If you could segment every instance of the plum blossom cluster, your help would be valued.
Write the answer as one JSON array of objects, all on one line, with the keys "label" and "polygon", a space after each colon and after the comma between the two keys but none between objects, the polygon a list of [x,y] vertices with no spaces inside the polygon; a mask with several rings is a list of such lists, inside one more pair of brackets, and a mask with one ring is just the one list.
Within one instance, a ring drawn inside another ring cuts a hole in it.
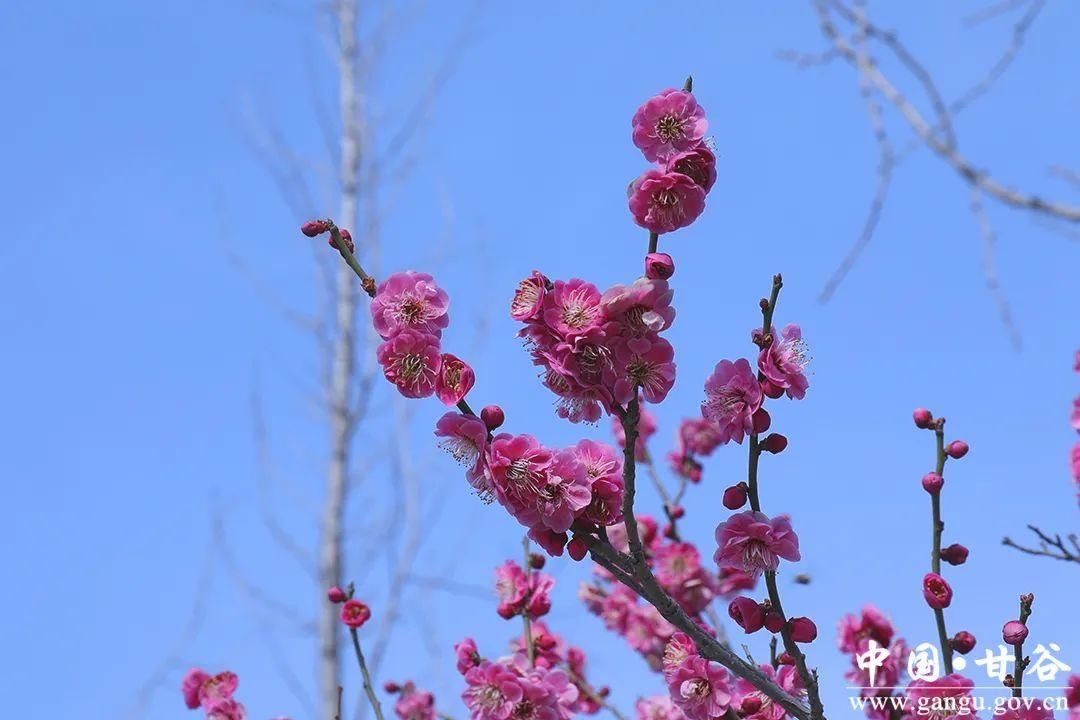
[{"label": "plum blossom cluster", "polygon": [[578,279],[552,281],[537,271],[520,282],[511,302],[511,317],[525,326],[518,332],[536,365],[541,368],[540,378],[544,386],[556,395],[556,413],[572,422],[597,422],[603,413],[613,414],[614,405],[626,405],[639,391],[647,403],[659,403],[665,399],[675,380],[674,349],[660,334],[671,326],[676,314],[672,305],[673,291],[665,278],[644,276],[629,285],[616,285],[602,292],[590,282]]},{"label": "plum blossom cluster", "polygon": [[470,366],[452,354],[440,352],[441,333],[449,324],[449,298],[429,274],[411,271],[393,273],[378,286],[370,305],[373,327],[383,341],[377,348],[376,355],[385,376],[407,398],[424,398],[435,394],[445,405],[455,405],[462,401],[474,384],[475,376]]},{"label": "plum blossom cluster", "polygon": [[716,182],[716,158],[705,137],[709,125],[704,111],[693,95],[689,83],[683,90],[668,89],[645,101],[632,118],[633,142],[654,165],[631,183],[628,190],[630,212],[637,224],[655,234],[667,233],[690,225],[704,210],[706,196]]},{"label": "plum blossom cluster", "polygon": [[184,702],[188,709],[200,709],[204,711],[206,720],[245,720],[246,714],[244,706],[233,698],[238,686],[238,676],[230,670],[211,675],[199,668],[192,668],[184,676],[181,682],[181,690]]}]

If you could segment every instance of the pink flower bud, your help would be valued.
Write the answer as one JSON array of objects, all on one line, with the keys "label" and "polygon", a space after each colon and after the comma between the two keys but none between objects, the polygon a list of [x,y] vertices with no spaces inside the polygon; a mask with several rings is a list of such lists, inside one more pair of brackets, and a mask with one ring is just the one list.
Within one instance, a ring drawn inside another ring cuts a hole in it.
[{"label": "pink flower bud", "polygon": [[788,439],[784,435],[777,433],[772,433],[765,438],[763,442],[763,449],[768,452],[775,454],[782,452],[788,446]]},{"label": "pink flower bud", "polygon": [[944,482],[942,476],[935,472],[928,472],[922,479],[922,487],[929,493],[934,495],[940,492]]},{"label": "pink flower bud", "polygon": [[724,492],[722,501],[725,508],[732,510],[737,510],[743,507],[747,501],[747,486],[745,482],[740,482],[739,484],[728,487]]},{"label": "pink flower bud", "polygon": [[768,397],[772,399],[777,399],[783,396],[785,392],[785,389],[773,383],[769,380],[766,380],[761,383],[762,392]]},{"label": "pink flower bud", "polygon": [[529,557],[529,564],[532,569],[539,570],[545,566],[546,562],[545,557],[537,553],[531,553]]},{"label": "pink flower bud", "polygon": [[953,459],[959,459],[963,457],[968,453],[969,447],[967,443],[961,440],[951,441],[944,451]]},{"label": "pink flower bud", "polygon": [[765,613],[763,626],[771,633],[777,633],[781,631],[785,623],[783,616],[779,613],[773,610],[769,610]]},{"label": "pink flower bud", "polygon": [[685,516],[685,508],[679,505],[675,505],[668,510],[669,514],[672,519],[676,520],[680,519]]},{"label": "pink flower bud", "polygon": [[953,650],[961,654],[966,654],[973,650],[976,644],[976,639],[974,635],[966,631],[958,631],[950,641],[950,645]]},{"label": "pink flower bud", "polygon": [[740,715],[744,717],[749,717],[755,715],[761,710],[762,704],[761,700],[757,697],[753,695],[748,695],[742,699],[740,706]]},{"label": "pink flower bud", "polygon": [[647,254],[645,261],[645,273],[647,278],[657,280],[665,280],[671,277],[674,273],[674,265],[673,260],[669,254],[657,252]]},{"label": "pink flower bud", "polygon": [[789,629],[792,640],[798,643],[812,643],[816,638],[818,633],[817,628],[814,622],[808,618],[804,617],[797,617],[790,620]]},{"label": "pink flower bud", "polygon": [[736,597],[729,605],[728,611],[731,618],[748,634],[756,632],[764,626],[764,613],[760,604],[752,599],[744,597]]},{"label": "pink flower bud", "polygon": [[499,405],[490,405],[483,408],[480,416],[487,427],[489,431],[493,431],[502,425],[506,419],[503,411]]},{"label": "pink flower bud", "polygon": [[794,665],[794,659],[790,654],[785,651],[779,654],[777,658],[778,665]]},{"label": "pink flower bud", "polygon": [[768,430],[771,424],[771,418],[768,412],[763,408],[759,408],[752,416],[752,420],[753,434],[761,434]]},{"label": "pink flower bud", "polygon": [[574,561],[581,561],[587,554],[588,548],[584,540],[576,536],[570,540],[566,548],[568,554]]},{"label": "pink flower bud", "polygon": [[916,426],[921,429],[925,429],[929,428],[933,421],[932,413],[928,409],[922,408],[917,408],[913,413],[913,419]]},{"label": "pink flower bud", "polygon": [[1021,645],[1028,636],[1028,629],[1025,624],[1016,620],[1010,620],[1003,627],[1002,635],[1005,642],[1010,645]]},{"label": "pink flower bud", "polygon": [[328,231],[329,229],[329,223],[325,220],[315,220],[306,222],[301,227],[301,232],[308,237],[313,238]]},{"label": "pink flower bud", "polygon": [[345,602],[341,609],[340,618],[345,625],[352,629],[358,629],[364,625],[371,617],[371,612],[369,607],[357,599],[352,599]]},{"label": "pink flower bud", "polygon": [[940,556],[942,560],[954,566],[963,564],[967,559],[970,551],[964,546],[960,544],[953,544],[941,549]]},{"label": "pink flower bud", "polygon": [[678,537],[676,529],[671,523],[667,523],[662,527],[662,532],[663,536],[669,539],[673,540],[677,540]]},{"label": "pink flower bud", "polygon": [[923,583],[923,592],[924,598],[929,606],[933,609],[943,609],[948,607],[951,603],[953,592],[951,588],[944,578],[935,573],[929,573],[924,576]]},{"label": "pink flower bud", "polygon": [[327,596],[329,601],[336,604],[344,602],[348,599],[345,592],[335,585],[327,591]]},{"label": "pink flower bud", "polygon": [[[350,252],[355,254],[355,246],[352,239],[351,234],[347,229],[340,229],[339,234],[344,241]],[[327,242],[333,249],[338,249],[336,244],[332,235]]]},{"label": "pink flower bud", "polygon": [[386,692],[392,694],[400,692],[402,688],[399,684],[393,681],[386,681],[383,687]]}]

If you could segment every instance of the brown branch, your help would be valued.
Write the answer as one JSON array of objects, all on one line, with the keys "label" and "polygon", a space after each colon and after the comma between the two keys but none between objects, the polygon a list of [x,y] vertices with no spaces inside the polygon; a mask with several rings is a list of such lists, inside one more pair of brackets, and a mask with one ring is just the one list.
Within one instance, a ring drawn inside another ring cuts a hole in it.
[{"label": "brown branch", "polygon": [[1003,538],[1002,544],[1017,550],[1028,555],[1046,557],[1067,562],[1074,562],[1080,564],[1080,538],[1075,534],[1071,534],[1066,537],[1073,546],[1070,550],[1060,535],[1056,534],[1052,537],[1034,525],[1028,525],[1029,529],[1036,535],[1039,541],[1039,548],[1034,548],[1018,544],[1008,537]]}]

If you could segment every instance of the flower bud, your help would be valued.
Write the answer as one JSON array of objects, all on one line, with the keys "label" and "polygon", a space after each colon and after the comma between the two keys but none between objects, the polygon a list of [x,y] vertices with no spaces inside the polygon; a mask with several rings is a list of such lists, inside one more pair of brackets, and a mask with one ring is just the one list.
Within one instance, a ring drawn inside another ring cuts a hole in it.
[{"label": "flower bud", "polygon": [[777,656],[777,661],[779,665],[794,665],[794,659],[790,654],[785,651],[781,653]]},{"label": "flower bud", "polygon": [[724,507],[730,510],[737,510],[744,506],[747,501],[747,486],[745,482],[741,482],[736,485],[730,486],[724,490],[722,502]]},{"label": "flower bud", "polygon": [[768,380],[766,380],[761,383],[762,392],[768,397],[772,399],[778,399],[784,395],[784,388],[778,386]]},{"label": "flower bud", "polygon": [[783,616],[779,613],[773,610],[770,610],[765,613],[764,620],[764,625],[767,630],[772,633],[777,633],[781,631],[785,623]]},{"label": "flower bud", "polygon": [[788,439],[784,435],[777,433],[772,433],[765,438],[763,442],[763,449],[770,453],[777,454],[783,451],[788,446]]},{"label": "flower bud", "polygon": [[328,600],[332,603],[338,604],[346,601],[347,597],[344,591],[338,586],[332,586],[327,592]]},{"label": "flower bud", "polygon": [[960,440],[950,442],[945,450],[946,454],[953,459],[959,459],[963,457],[968,453],[969,447],[967,443]]},{"label": "flower bud", "polygon": [[567,545],[567,550],[568,554],[573,560],[578,561],[582,560],[586,556],[588,548],[585,541],[576,536],[571,539]]},{"label": "flower bud", "polygon": [[792,640],[798,643],[811,643],[816,639],[818,632],[815,623],[807,617],[797,617],[789,620],[789,631]]},{"label": "flower bud", "polygon": [[973,650],[976,644],[976,639],[974,635],[966,631],[958,631],[950,641],[950,645],[953,650],[961,654],[966,654]]},{"label": "flower bud", "polygon": [[938,574],[934,573],[929,573],[924,576],[923,583],[923,592],[924,598],[929,606],[933,609],[943,609],[948,607],[951,603],[953,592],[946,580]]},{"label": "flower bud", "polygon": [[504,413],[500,406],[496,405],[490,405],[482,408],[480,416],[490,432],[500,427],[504,423],[505,417]]},{"label": "flower bud", "polygon": [[529,557],[529,563],[531,568],[535,570],[540,570],[545,566],[546,560],[544,556],[537,553],[531,553]]},{"label": "flower bud", "polygon": [[928,409],[922,408],[916,408],[913,413],[913,419],[916,426],[921,429],[925,429],[929,428],[933,421],[932,413]]},{"label": "flower bud", "polygon": [[[350,252],[355,254],[355,246],[352,239],[351,234],[347,229],[340,229],[339,234]],[[333,248],[338,249],[332,234],[327,243]]]},{"label": "flower bud", "polygon": [[665,280],[671,277],[674,273],[674,265],[673,260],[669,254],[658,252],[648,253],[645,259],[645,274],[647,278],[657,280]]},{"label": "flower bud", "polygon": [[1023,623],[1016,620],[1011,620],[1004,624],[1002,633],[1004,642],[1010,645],[1021,645],[1028,636],[1028,627]]},{"label": "flower bud", "polygon": [[748,634],[756,632],[764,626],[764,613],[760,604],[752,599],[744,597],[736,597],[729,605],[728,612],[730,617]]},{"label": "flower bud", "polygon": [[325,220],[315,220],[306,222],[301,227],[301,231],[306,237],[313,238],[329,230],[329,223]]},{"label": "flower bud", "polygon": [[932,495],[938,494],[943,486],[943,479],[941,475],[935,472],[928,472],[922,479],[922,485],[925,490]]},{"label": "flower bud", "polygon": [[940,556],[942,560],[954,566],[963,564],[967,559],[970,551],[963,545],[955,543],[944,548],[940,552]]},{"label": "flower bud", "polygon": [[760,434],[766,432],[769,428],[771,424],[771,418],[768,412],[763,408],[759,408],[752,416],[752,430],[753,434]]},{"label": "flower bud", "polygon": [[392,694],[400,692],[402,688],[399,684],[393,681],[385,681],[383,688],[385,692]]},{"label": "flower bud", "polygon": [[678,538],[677,532],[675,526],[667,522],[662,529],[662,533],[664,537],[673,540],[677,540]]},{"label": "flower bud", "polygon": [[371,612],[369,607],[360,601],[355,599],[347,600],[343,605],[340,616],[342,622],[351,629],[358,629],[364,625],[371,617]]},{"label": "flower bud", "polygon": [[674,520],[678,520],[685,516],[685,508],[679,505],[676,505],[669,508],[668,511],[669,516]]},{"label": "flower bud", "polygon": [[761,700],[757,697],[753,695],[748,695],[742,699],[740,706],[740,714],[744,717],[748,717],[757,713],[761,710],[762,704]]}]

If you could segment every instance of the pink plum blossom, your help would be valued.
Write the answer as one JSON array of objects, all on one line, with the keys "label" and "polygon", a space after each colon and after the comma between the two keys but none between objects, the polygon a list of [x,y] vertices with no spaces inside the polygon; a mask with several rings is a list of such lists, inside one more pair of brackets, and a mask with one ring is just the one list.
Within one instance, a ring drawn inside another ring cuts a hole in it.
[{"label": "pink plum blossom", "polygon": [[595,285],[579,279],[572,279],[568,281],[555,280],[552,290],[545,295],[543,309],[543,319],[547,326],[564,339],[575,336],[599,324],[601,317],[601,294]]},{"label": "pink plum blossom", "polygon": [[379,345],[376,354],[387,380],[397,386],[402,395],[409,398],[422,398],[431,396],[435,392],[436,382],[440,372],[442,359],[439,350],[439,340],[435,335],[409,330],[400,330],[392,337]]},{"label": "pink plum blossom", "polygon": [[245,720],[246,716],[246,712],[244,706],[237,701],[231,698],[224,698],[215,700],[206,705],[206,720]]},{"label": "pink plum blossom", "polygon": [[705,418],[715,423],[719,430],[721,445],[733,440],[740,445],[745,434],[751,434],[753,427],[752,417],[762,404],[762,392],[759,384],[751,369],[749,362],[745,359],[740,359],[734,362],[723,360],[719,362],[705,384],[706,399],[702,406],[702,413]]},{"label": "pink plum blossom", "polygon": [[781,558],[791,561],[800,561],[798,539],[787,516],[781,515],[771,519],[762,513],[749,510],[734,515],[718,525],[715,534],[718,545],[714,558],[718,566],[733,565],[742,567],[748,573],[756,574],[764,571],[775,572]]},{"label": "pink plum blossom", "polygon": [[402,330],[412,330],[438,337],[449,324],[448,308],[449,300],[447,293],[438,287],[430,275],[413,271],[392,273],[379,285],[370,307],[375,331],[386,341]]},{"label": "pink plum blossom", "polygon": [[974,711],[971,706],[971,692],[975,684],[969,679],[957,674],[950,674],[932,681],[922,680],[914,680],[906,687],[906,694],[911,704],[917,707],[938,708],[937,720],[943,720],[954,718],[975,718]]},{"label": "pink plum blossom", "polygon": [[663,161],[681,152],[698,147],[708,129],[708,123],[704,112],[690,91],[666,89],[643,103],[634,115],[632,121],[634,145],[639,148],[650,162]]},{"label": "pink plum blossom", "polygon": [[666,280],[656,280],[645,278],[639,278],[629,286],[615,285],[604,292],[601,299],[605,329],[610,335],[621,334],[631,336],[640,336],[663,331],[670,327],[675,317],[675,310],[671,305],[674,292],[670,287]]},{"label": "pink plum blossom", "polygon": [[759,352],[758,367],[766,379],[773,387],[784,390],[790,399],[803,399],[809,383],[805,375],[805,369],[809,361],[806,344],[802,338],[800,326],[789,323],[778,335],[774,327],[771,331],[772,341],[770,345]]},{"label": "pink plum blossom", "polygon": [[523,686],[516,672],[497,662],[485,661],[465,673],[466,688],[461,697],[469,709],[472,720],[508,720],[514,712],[514,707],[525,697]]},{"label": "pink plum blossom", "polygon": [[943,609],[948,607],[951,603],[953,592],[950,586],[944,578],[936,573],[929,573],[924,576],[923,583],[923,592],[924,598],[929,606],[933,609]]},{"label": "pink plum blossom", "polygon": [[590,485],[591,501],[581,514],[582,519],[604,526],[612,525],[622,520],[622,503],[624,486],[622,475],[622,461],[612,446],[590,440],[581,440],[574,446],[573,451],[583,468]]},{"label": "pink plum blossom", "polygon": [[495,570],[495,587],[499,602],[497,610],[499,615],[506,619],[519,615],[526,615],[532,620],[547,614],[551,607],[550,593],[555,583],[554,579],[546,573],[535,571],[527,572],[515,562],[509,560]]},{"label": "pink plum blossom", "polygon": [[[592,491],[583,466],[572,451],[562,450],[556,454],[546,478],[546,482],[539,487],[536,505],[539,523],[553,532],[558,533],[568,531],[578,513],[589,505],[592,499]],[[518,518],[528,517],[528,513]],[[531,526],[536,522],[526,522]]]},{"label": "pink plum blossom", "polygon": [[412,687],[412,683],[408,683],[395,704],[394,709],[395,715],[402,720],[435,720],[436,716],[434,696],[430,692],[416,689]]},{"label": "pink plum blossom", "polygon": [[453,459],[466,467],[466,476],[470,484],[485,501],[490,501],[494,491],[490,480],[486,474],[486,452],[488,444],[488,431],[484,422],[474,416],[449,411],[437,421],[435,435],[440,438],[439,447],[446,451]]},{"label": "pink plum blossom", "polygon": [[[788,716],[783,707],[779,705],[742,677],[735,680],[732,702],[732,707],[740,709],[740,717],[750,720],[782,720]],[[790,665],[781,665],[778,670],[767,664],[762,664],[759,668],[767,677],[791,695],[799,699],[806,697],[805,689],[796,669]]]},{"label": "pink plum blossom", "polygon": [[838,645],[840,650],[845,653],[863,652],[869,640],[874,640],[882,647],[887,647],[891,642],[895,632],[893,625],[883,613],[872,605],[867,604],[863,608],[860,615],[845,615],[838,624]]},{"label": "pink plum blossom", "polygon": [[674,360],[674,348],[665,340],[657,336],[631,339],[618,345],[615,353],[616,364],[621,370],[615,382],[613,394],[616,402],[625,403],[632,399],[639,389],[645,400],[650,403],[657,404],[663,401],[674,384],[676,371]]},{"label": "pink plum blossom", "polygon": [[209,681],[211,676],[200,668],[192,668],[184,675],[181,685],[181,689],[185,704],[190,709],[198,708],[201,704],[202,700],[202,690],[204,685]]},{"label": "pink plum blossom", "polygon": [[473,386],[475,379],[473,370],[468,364],[451,354],[446,353],[441,356],[441,365],[439,373],[436,379],[435,393],[439,400],[445,404],[452,406],[457,404],[466,396]]},{"label": "pink plum blossom", "polygon": [[722,717],[726,712],[731,700],[727,671],[718,663],[693,655],[677,666],[667,682],[671,698],[689,720],[712,720]]},{"label": "pink plum blossom", "polygon": [[716,180],[716,158],[714,153],[702,142],[692,149],[686,150],[670,157],[665,164],[665,169],[669,172],[677,172],[689,177],[707,193],[711,190]]},{"label": "pink plum blossom", "polygon": [[629,207],[636,223],[651,232],[661,234],[671,232],[687,226],[694,222],[704,209],[706,192],[689,177],[680,173],[667,173],[654,169],[647,171],[630,185]]},{"label": "pink plum blossom", "polygon": [[525,322],[539,320],[547,291],[550,286],[550,282],[544,275],[534,270],[530,276],[520,281],[512,299],[510,313],[514,320]]},{"label": "pink plum blossom", "polygon": [[463,675],[482,662],[475,640],[468,636],[454,646],[456,662],[456,666],[459,673]]},{"label": "pink plum blossom", "polygon": [[635,706],[636,720],[684,720],[685,717],[682,712],[675,704],[669,695],[659,696],[640,697]]},{"label": "pink plum blossom", "polygon": [[488,464],[495,493],[500,503],[516,517],[534,509],[538,491],[547,484],[547,476],[553,462],[553,452],[542,445],[531,435],[512,435],[503,433],[495,437],[491,443],[488,454]]}]

